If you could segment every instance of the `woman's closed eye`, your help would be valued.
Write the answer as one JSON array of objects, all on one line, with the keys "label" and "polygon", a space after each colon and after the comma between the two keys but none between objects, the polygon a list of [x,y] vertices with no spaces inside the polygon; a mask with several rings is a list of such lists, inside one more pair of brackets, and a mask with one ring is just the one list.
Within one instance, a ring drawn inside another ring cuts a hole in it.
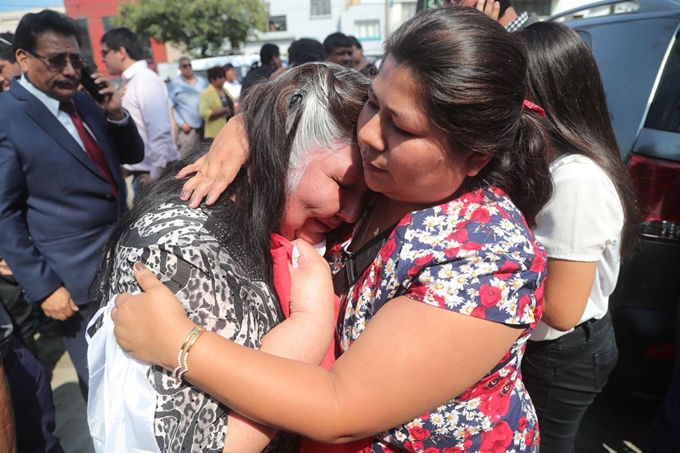
[{"label": "woman's closed eye", "polygon": [[391,124],[392,129],[398,134],[405,136],[413,136],[414,134],[398,127],[394,121],[392,121]]}]

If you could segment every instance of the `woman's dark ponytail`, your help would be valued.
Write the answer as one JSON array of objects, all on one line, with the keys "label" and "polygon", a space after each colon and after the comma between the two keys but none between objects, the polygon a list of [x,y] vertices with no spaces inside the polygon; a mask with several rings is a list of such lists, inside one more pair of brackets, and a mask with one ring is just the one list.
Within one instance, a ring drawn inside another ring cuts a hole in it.
[{"label": "woman's dark ponytail", "polygon": [[546,157],[551,147],[549,136],[544,125],[544,119],[535,111],[525,109],[520,117],[517,138],[509,154],[508,177],[509,186],[506,190],[525,217],[527,222],[531,228],[535,227],[536,217],[544,205],[550,200],[553,189],[553,185]]}]

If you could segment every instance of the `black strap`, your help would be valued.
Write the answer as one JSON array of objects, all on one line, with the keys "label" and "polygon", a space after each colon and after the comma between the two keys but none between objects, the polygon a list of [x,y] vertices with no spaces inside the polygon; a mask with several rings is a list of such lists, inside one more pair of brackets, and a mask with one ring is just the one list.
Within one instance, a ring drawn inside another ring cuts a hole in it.
[{"label": "black strap", "polygon": [[359,250],[354,253],[346,260],[342,269],[334,275],[333,280],[334,292],[338,297],[342,297],[347,291],[358,279],[373,261],[387,240],[389,236],[396,226],[396,224],[385,230],[362,246]]}]

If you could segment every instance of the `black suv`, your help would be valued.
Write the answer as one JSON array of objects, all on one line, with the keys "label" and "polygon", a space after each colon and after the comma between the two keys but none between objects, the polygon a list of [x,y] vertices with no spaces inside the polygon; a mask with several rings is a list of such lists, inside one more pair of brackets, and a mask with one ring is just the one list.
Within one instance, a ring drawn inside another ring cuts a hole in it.
[{"label": "black suv", "polygon": [[680,295],[680,3],[666,0],[642,0],[636,1],[604,1],[564,12],[548,19],[563,22],[576,30],[592,50],[600,69],[615,130],[624,160],[634,181],[642,217],[639,251],[621,269],[618,285],[610,300],[620,354],[619,363],[610,382],[630,392],[659,396],[665,391],[672,363],[676,309]]}]

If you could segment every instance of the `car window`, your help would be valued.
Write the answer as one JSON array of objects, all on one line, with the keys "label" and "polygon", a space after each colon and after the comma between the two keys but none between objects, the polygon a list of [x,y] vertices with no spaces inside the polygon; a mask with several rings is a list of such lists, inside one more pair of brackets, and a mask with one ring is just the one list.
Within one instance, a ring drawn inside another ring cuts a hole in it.
[{"label": "car window", "polygon": [[591,34],[587,32],[582,30],[576,30],[577,34],[581,37],[588,47],[592,49],[592,39]]},{"label": "car window", "polygon": [[652,89],[665,54],[679,22],[676,17],[657,18],[638,20],[613,21],[606,17],[601,23],[588,20],[576,21],[566,24],[573,26],[591,47],[601,74],[614,129],[625,159],[628,155],[636,138],[649,102]]},{"label": "car window", "polygon": [[676,39],[665,66],[645,123],[645,127],[648,128],[672,132],[680,132],[680,40]]}]

